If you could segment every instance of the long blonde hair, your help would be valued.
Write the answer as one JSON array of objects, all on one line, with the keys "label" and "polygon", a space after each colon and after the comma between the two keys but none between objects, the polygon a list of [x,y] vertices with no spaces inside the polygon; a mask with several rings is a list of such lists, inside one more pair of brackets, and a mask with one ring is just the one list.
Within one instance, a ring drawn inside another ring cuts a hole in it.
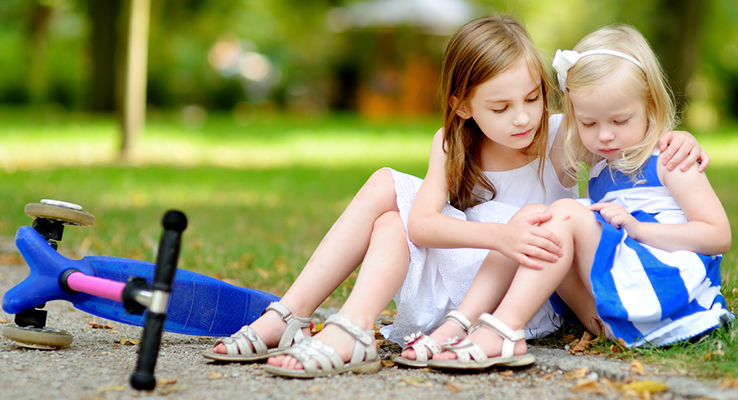
[{"label": "long blonde hair", "polygon": [[464,119],[456,114],[459,106],[470,99],[476,87],[513,67],[520,59],[524,60],[532,75],[538,74],[541,78],[541,87],[543,102],[542,120],[531,144],[523,150],[524,154],[536,154],[539,160],[539,177],[542,177],[548,137],[548,107],[550,103],[551,77],[537,49],[520,22],[509,16],[492,15],[469,22],[457,31],[448,43],[444,57],[439,95],[443,111],[444,149],[447,155],[445,166],[446,179],[450,194],[449,201],[455,208],[463,209],[485,201],[473,192],[476,186],[480,186],[490,191],[494,199],[498,191],[482,172],[480,149],[484,134],[472,118]]},{"label": "long blonde hair", "polygon": [[590,55],[582,58],[569,68],[563,102],[565,115],[562,123],[565,134],[565,152],[569,167],[568,171],[573,177],[580,173],[581,162],[591,166],[599,160],[587,150],[580,139],[573,108],[569,94],[569,90],[580,90],[610,83],[615,77],[622,78],[618,80],[633,91],[645,104],[648,126],[643,141],[636,146],[625,150],[621,158],[610,163],[611,167],[624,173],[635,179],[641,168],[651,155],[661,134],[673,128],[677,122],[674,102],[662,68],[655,54],[646,40],[638,30],[626,25],[620,25],[601,28],[583,38],[573,49],[578,52],[600,49],[617,51],[633,57],[641,63],[642,69],[632,62],[609,55]]}]

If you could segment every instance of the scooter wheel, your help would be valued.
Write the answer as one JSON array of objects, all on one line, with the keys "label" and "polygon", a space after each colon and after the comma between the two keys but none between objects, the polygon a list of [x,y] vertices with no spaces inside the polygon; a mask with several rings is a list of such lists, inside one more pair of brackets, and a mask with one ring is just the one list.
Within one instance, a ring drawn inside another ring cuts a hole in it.
[{"label": "scooter wheel", "polygon": [[9,325],[4,328],[2,334],[7,338],[16,342],[19,346],[36,349],[52,350],[62,346],[68,345],[72,343],[73,337],[70,333],[66,331],[47,328],[21,327],[14,325]]},{"label": "scooter wheel", "polygon": [[30,217],[35,219],[42,218],[61,222],[65,225],[69,225],[85,227],[90,226],[94,223],[95,217],[91,214],[81,210],[83,208],[75,204],[52,200],[45,200],[40,203],[27,203],[24,209],[25,213]]}]

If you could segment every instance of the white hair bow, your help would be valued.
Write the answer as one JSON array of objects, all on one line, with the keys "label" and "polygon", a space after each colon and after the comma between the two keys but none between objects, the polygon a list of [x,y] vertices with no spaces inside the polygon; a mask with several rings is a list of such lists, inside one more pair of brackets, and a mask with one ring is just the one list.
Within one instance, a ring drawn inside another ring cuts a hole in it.
[{"label": "white hair bow", "polygon": [[582,58],[591,55],[612,55],[629,61],[633,63],[643,70],[642,64],[632,56],[616,51],[604,49],[591,50],[581,53],[571,50],[563,50],[558,49],[556,53],[552,65],[557,74],[559,85],[562,91],[566,91],[567,89],[566,81],[569,69]]}]

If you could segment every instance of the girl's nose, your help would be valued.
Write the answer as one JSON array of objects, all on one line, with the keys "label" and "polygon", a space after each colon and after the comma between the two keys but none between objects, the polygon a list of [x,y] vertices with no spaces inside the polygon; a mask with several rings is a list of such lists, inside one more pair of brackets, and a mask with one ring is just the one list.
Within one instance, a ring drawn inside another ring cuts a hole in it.
[{"label": "girl's nose", "polygon": [[523,111],[519,111],[516,115],[513,121],[513,124],[518,127],[524,127],[528,125],[530,121],[530,117],[527,112]]},{"label": "girl's nose", "polygon": [[612,141],[614,139],[614,135],[611,130],[610,130],[606,128],[601,128],[598,133],[598,138],[600,142],[605,143]]}]

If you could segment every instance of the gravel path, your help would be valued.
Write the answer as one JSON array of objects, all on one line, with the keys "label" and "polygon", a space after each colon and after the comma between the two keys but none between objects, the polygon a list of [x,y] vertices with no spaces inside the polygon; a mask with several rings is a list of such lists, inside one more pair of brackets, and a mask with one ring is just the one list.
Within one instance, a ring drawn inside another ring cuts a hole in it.
[{"label": "gravel path", "polygon": [[[385,365],[378,373],[369,375],[346,374],[338,377],[298,380],[278,378],[266,373],[259,364],[214,364],[199,355],[200,350],[209,349],[215,339],[165,333],[156,370],[159,386],[153,392],[140,392],[131,388],[128,381],[137,359],[137,345],[125,344],[127,338],[139,339],[141,328],[108,321],[77,310],[69,302],[55,301],[45,306],[49,313],[47,326],[68,331],[74,335],[74,342],[65,348],[49,351],[23,349],[4,337],[0,338],[0,399],[126,399],[156,396],[167,396],[178,399],[280,399],[284,398],[327,399],[429,399],[444,398],[571,399],[617,399],[637,393],[625,391],[622,385],[634,381],[644,384],[664,383],[666,390],[649,394],[653,399],[689,399],[693,398],[738,399],[738,389],[720,390],[717,383],[663,374],[646,365],[644,375],[636,374],[632,366],[624,362],[595,356],[573,356],[562,350],[532,346],[529,351],[537,357],[537,363],[529,368],[514,370],[498,370],[469,374],[446,374],[424,369],[416,370],[399,368],[388,361],[399,352],[399,347],[378,340]],[[25,278],[28,272],[26,265],[0,265],[0,295]],[[0,327],[12,324],[13,316],[0,311]],[[319,310],[314,318],[324,319],[329,310]]]}]

